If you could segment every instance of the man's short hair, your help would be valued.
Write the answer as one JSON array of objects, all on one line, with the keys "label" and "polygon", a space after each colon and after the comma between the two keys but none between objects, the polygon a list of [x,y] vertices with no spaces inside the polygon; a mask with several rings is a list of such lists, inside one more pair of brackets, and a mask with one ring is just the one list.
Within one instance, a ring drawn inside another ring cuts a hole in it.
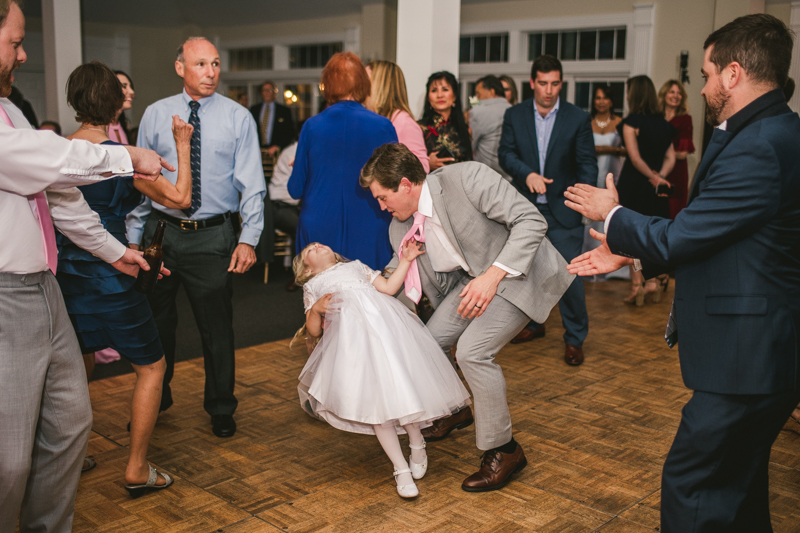
[{"label": "man's short hair", "polygon": [[487,90],[493,90],[495,94],[495,97],[504,97],[505,93],[505,90],[500,79],[493,75],[487,75],[477,80],[476,85],[480,84]]},{"label": "man's short hair", "polygon": [[0,0],[0,27],[2,27],[10,10],[11,4],[16,4],[22,10],[23,4],[23,0]]},{"label": "man's short hair", "polygon": [[260,85],[259,90],[262,91],[266,85],[271,85],[273,88],[273,90],[277,88],[277,86],[274,82],[270,80],[266,80]]},{"label": "man's short hair", "polygon": [[201,36],[193,36],[188,38],[178,47],[176,61],[183,63],[185,62],[184,53],[184,48],[186,44],[192,41],[206,41],[213,44],[208,38]]},{"label": "man's short hair", "polygon": [[563,79],[563,70],[561,62],[553,55],[546,54],[540,56],[533,61],[531,72],[531,80],[535,80],[537,72],[546,73],[553,71],[558,71],[559,73],[560,79]]},{"label": "man's short hair", "polygon": [[368,189],[373,181],[377,181],[380,186],[393,191],[397,191],[401,181],[405,177],[413,184],[421,184],[425,181],[426,175],[424,168],[419,160],[405,145],[397,143],[387,143],[376,148],[371,157],[362,169],[359,182],[364,189]]},{"label": "man's short hair", "polygon": [[704,50],[713,45],[709,59],[720,72],[733,62],[738,62],[752,81],[759,83],[766,83],[781,89],[785,85],[791,61],[794,34],[784,23],[772,15],[764,14],[753,14],[738,18],[710,34],[704,44]]}]

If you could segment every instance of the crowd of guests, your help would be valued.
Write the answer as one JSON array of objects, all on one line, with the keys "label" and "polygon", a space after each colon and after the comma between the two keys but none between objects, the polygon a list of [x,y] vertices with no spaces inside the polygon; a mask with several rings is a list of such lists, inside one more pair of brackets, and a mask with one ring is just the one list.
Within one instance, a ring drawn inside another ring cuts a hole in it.
[{"label": "crowd of guests", "polygon": [[[157,157],[156,170],[140,171],[145,151],[129,153],[131,163],[103,182],[81,185],[72,200],[93,210],[106,240],[127,247],[117,261],[86,246],[82,236],[63,221],[63,201],[49,200],[54,222],[45,217],[46,202],[32,209],[42,229],[47,266],[55,275],[89,377],[98,353],[122,354],[137,373],[128,428],[132,437],[124,485],[132,497],[171,486],[172,477],[147,463],[147,449],[159,412],[171,408],[177,321],[175,299],[180,286],[186,289],[201,336],[205,366],[204,406],[217,438],[236,434],[235,364],[232,320],[232,274],[246,272],[254,265],[265,227],[277,227],[293,236],[300,261],[297,280],[304,283],[350,259],[356,270],[329,286],[345,288],[365,283],[388,295],[395,294],[404,281],[407,298],[419,304],[423,290],[433,305],[465,320],[432,319],[432,350],[459,345],[457,356],[475,397],[478,446],[485,451],[480,471],[464,480],[464,491],[501,489],[528,462],[512,435],[502,371],[492,360],[506,342],[526,342],[546,334],[542,323],[553,305],[559,304],[564,330],[564,363],[582,365],[589,322],[582,280],[566,275],[566,264],[597,246],[586,241],[587,224],[596,240],[604,226],[567,204],[565,197],[582,185],[617,190],[620,206],[644,216],[674,219],[687,204],[689,179],[687,156],[695,151],[685,88],[678,80],[668,80],[657,93],[649,76],[634,76],[627,81],[627,117],[618,117],[609,85],[595,84],[589,113],[560,99],[564,69],[558,59],[544,54],[533,62],[530,78],[533,99],[519,103],[514,79],[489,75],[475,83],[476,103],[465,112],[457,77],[443,70],[429,76],[421,118],[414,120],[401,67],[386,60],[365,64],[352,52],[335,53],[322,71],[326,109],[304,123],[297,138],[290,110],[276,102],[277,85],[269,80],[261,86],[262,103],[247,108],[219,94],[220,53],[207,38],[191,37],[178,48],[175,67],[184,91],[148,106],[137,129],[131,131],[126,114],[135,96],[132,78],[95,61],[75,68],[67,83],[67,99],[81,127],[68,137],[112,149],[134,143]],[[369,424],[394,464],[400,496],[413,498],[427,467],[426,443],[474,422],[466,390],[457,389],[422,426],[412,420],[402,426],[411,436],[412,454],[407,463],[400,452],[392,417]],[[135,251],[152,241],[157,232],[164,240],[164,276],[148,296],[134,290],[132,275],[142,264]],[[641,269],[630,265],[631,293],[624,301],[642,306],[647,295],[658,302],[670,281],[666,272],[645,282]],[[329,295],[311,300],[305,291],[308,329],[320,337]],[[25,30],[21,11],[14,1],[0,20],[0,33]],[[76,442],[87,436],[92,413],[85,404],[76,415]],[[20,110],[7,114],[0,100],[3,124],[17,129],[31,124]],[[431,269],[418,268],[419,242],[426,242]],[[276,159],[271,183],[264,182],[263,158]],[[499,300],[482,284],[495,275],[494,291],[515,287]],[[51,254],[47,235],[55,222],[57,257]],[[387,264],[399,269],[388,280],[376,280]],[[465,235],[465,215],[475,220],[475,231]],[[58,123],[38,125],[60,134]],[[78,483],[64,473],[67,491]],[[24,51],[17,51],[16,66],[25,61]],[[82,471],[97,464],[86,457]],[[71,511],[56,521],[71,522]],[[0,96],[8,92],[0,77]],[[316,407],[306,410],[325,419]],[[497,418],[487,423],[486,409]]]}]

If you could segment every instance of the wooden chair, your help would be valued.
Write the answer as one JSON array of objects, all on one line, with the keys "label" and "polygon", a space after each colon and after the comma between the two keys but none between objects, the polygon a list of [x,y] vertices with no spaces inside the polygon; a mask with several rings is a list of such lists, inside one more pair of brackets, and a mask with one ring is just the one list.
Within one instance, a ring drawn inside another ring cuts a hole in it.
[{"label": "wooden chair", "polygon": [[[292,238],[288,234],[276,229],[274,231],[275,236],[274,247],[274,256],[283,258],[285,268],[291,268],[291,263],[293,244]],[[264,284],[267,284],[269,272],[269,263],[265,263],[264,280]]]}]

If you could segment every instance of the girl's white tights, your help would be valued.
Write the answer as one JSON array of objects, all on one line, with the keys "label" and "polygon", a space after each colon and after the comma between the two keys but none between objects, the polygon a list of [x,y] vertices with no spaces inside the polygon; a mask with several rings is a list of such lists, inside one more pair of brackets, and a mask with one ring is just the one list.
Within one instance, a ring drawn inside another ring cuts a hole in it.
[{"label": "girl's white tights", "polygon": [[[398,436],[394,425],[373,425],[375,433],[383,449],[392,463],[395,470],[401,470],[410,468],[401,448]],[[418,424],[414,423],[403,426],[408,434],[410,444],[417,446],[421,445],[424,441]],[[421,464],[426,458],[426,452],[424,449],[418,450],[411,449],[412,454],[411,459],[414,463]],[[410,473],[398,475],[397,480],[397,485],[408,485],[414,482]]]}]

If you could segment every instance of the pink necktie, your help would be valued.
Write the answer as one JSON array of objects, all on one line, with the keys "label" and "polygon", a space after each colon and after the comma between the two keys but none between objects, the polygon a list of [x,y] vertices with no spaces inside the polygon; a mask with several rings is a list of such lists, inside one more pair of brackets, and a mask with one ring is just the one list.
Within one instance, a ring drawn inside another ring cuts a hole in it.
[{"label": "pink necktie", "polygon": [[[421,280],[417,263],[417,259],[413,259],[404,281],[406,294],[410,299],[416,303],[420,301],[422,294]],[[398,254],[400,259],[402,259],[403,249],[403,245],[412,238],[418,242],[425,242],[424,223],[426,216],[418,212],[414,216],[414,221],[412,226],[402,240]]]},{"label": "pink necktie", "polygon": [[[43,191],[29,197],[28,200],[35,215],[39,223],[45,249],[45,259],[50,270],[55,274],[57,267],[57,249],[54,230],[46,198]],[[13,128],[14,126],[3,106],[0,104],[0,118],[4,123]]]}]

